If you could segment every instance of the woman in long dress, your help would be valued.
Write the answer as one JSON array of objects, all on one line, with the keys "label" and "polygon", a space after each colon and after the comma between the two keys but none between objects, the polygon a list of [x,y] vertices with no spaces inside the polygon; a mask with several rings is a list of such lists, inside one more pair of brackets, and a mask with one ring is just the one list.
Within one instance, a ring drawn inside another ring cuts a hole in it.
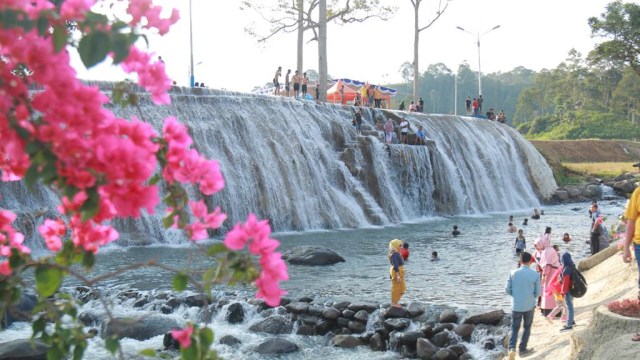
[{"label": "woman in long dress", "polygon": [[561,266],[560,263],[558,254],[551,244],[551,228],[547,227],[544,234],[542,236],[538,241],[538,246],[540,253],[540,260],[539,264],[542,271],[542,276],[541,280],[542,288],[542,292],[541,307],[543,315],[547,315],[552,311],[555,306],[555,300],[552,292],[544,291],[551,285],[555,271]]},{"label": "woman in long dress", "polygon": [[406,290],[404,263],[400,250],[403,243],[400,239],[394,239],[389,244],[388,259],[390,263],[391,295],[391,306],[398,307],[402,307],[399,303],[400,299]]}]

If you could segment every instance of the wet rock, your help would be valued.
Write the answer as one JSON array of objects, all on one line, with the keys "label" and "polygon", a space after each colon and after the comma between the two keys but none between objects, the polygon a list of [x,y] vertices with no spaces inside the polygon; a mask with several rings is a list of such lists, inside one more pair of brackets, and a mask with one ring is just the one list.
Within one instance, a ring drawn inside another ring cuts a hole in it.
[{"label": "wet rock", "polygon": [[445,347],[449,345],[450,345],[449,331],[445,331],[436,334],[431,338],[431,342],[435,345],[439,347]]},{"label": "wet rock", "polygon": [[361,333],[365,331],[366,329],[366,324],[361,323],[363,322],[354,321],[350,321],[347,326],[348,329],[353,333]]},{"label": "wet rock", "polygon": [[136,301],[133,305],[134,308],[139,308],[144,306],[148,304],[149,301],[147,297],[145,297],[141,299]]},{"label": "wet rock", "polygon": [[460,356],[466,353],[467,352],[467,348],[462,344],[456,344],[448,347],[448,349],[452,351],[458,356]]},{"label": "wet rock", "polygon": [[171,294],[170,292],[161,292],[156,295],[155,298],[159,300],[166,300],[170,298]]},{"label": "wet rock", "polygon": [[380,333],[374,333],[369,342],[370,348],[374,351],[386,351],[386,341]]},{"label": "wet rock", "polygon": [[436,326],[435,326],[433,330],[435,334],[439,333],[446,330],[452,331],[455,327],[455,324],[449,323],[445,323],[443,324],[439,324]]},{"label": "wet rock", "polygon": [[324,306],[313,305],[308,308],[308,314],[319,317],[322,317],[324,312],[325,308]]},{"label": "wet rock", "polygon": [[168,316],[157,314],[149,314],[138,319],[126,318],[116,318],[103,324],[102,335],[105,338],[114,334],[118,339],[129,338],[139,340],[146,340],[159,335],[165,334],[174,329],[181,328],[176,320]]},{"label": "wet rock", "polygon": [[441,360],[458,360],[458,355],[456,354],[452,351],[448,349],[441,349],[437,351],[435,355],[436,359]]},{"label": "wet rock", "polygon": [[454,310],[450,309],[446,309],[440,314],[439,318],[439,322],[442,323],[456,323],[459,319],[459,317]]},{"label": "wet rock", "polygon": [[339,316],[340,318],[341,313],[339,310],[334,307],[330,307],[323,310],[322,315],[325,319],[330,320],[336,320]]},{"label": "wet rock", "polygon": [[314,326],[315,334],[318,335],[322,336],[327,334],[334,326],[335,325],[331,322],[326,320],[321,320]]},{"label": "wet rock", "polygon": [[429,325],[424,325],[420,330],[425,336],[427,338],[432,338],[435,333],[433,329],[433,326]]},{"label": "wet rock", "polygon": [[416,354],[419,359],[431,359],[435,355],[439,348],[430,341],[424,338],[421,338],[417,340],[416,350]]},{"label": "wet rock", "polygon": [[369,313],[364,310],[359,310],[354,316],[354,318],[355,320],[365,324],[367,323],[369,317]]},{"label": "wet rock", "polygon": [[35,294],[28,292],[23,292],[17,304],[9,306],[6,313],[4,315],[0,320],[0,329],[7,327],[14,322],[26,322],[30,321],[32,317],[31,312],[35,306],[37,302],[37,297]]},{"label": "wet rock", "polygon": [[90,311],[86,311],[79,314],[78,319],[83,325],[87,326],[91,326],[98,323],[100,319],[99,318],[96,314]]},{"label": "wet rock", "polygon": [[318,317],[306,314],[299,314],[301,315],[297,315],[297,321],[302,324],[307,325],[313,325],[317,323],[320,319]]},{"label": "wet rock", "polygon": [[182,304],[183,300],[181,298],[177,297],[173,297],[166,302],[166,304],[174,309],[178,307]]},{"label": "wet rock", "polygon": [[495,349],[496,346],[495,341],[493,338],[488,338],[490,339],[486,339],[483,345],[483,348],[487,350],[491,350]]},{"label": "wet rock", "polygon": [[310,336],[314,335],[315,332],[313,327],[309,325],[302,325],[297,328],[296,333],[297,335]]},{"label": "wet rock", "polygon": [[180,348],[179,342],[175,339],[173,337],[170,332],[169,333],[165,333],[163,339],[163,345],[165,349],[174,349],[179,350]]},{"label": "wet rock", "polygon": [[304,296],[297,299],[297,302],[302,302],[309,303],[313,302],[313,298],[308,296]]},{"label": "wet rock", "polygon": [[602,187],[598,185],[588,185],[585,189],[585,196],[592,198],[595,198],[600,199],[602,196]]},{"label": "wet rock", "polygon": [[260,354],[267,355],[275,355],[291,353],[299,351],[299,347],[294,343],[285,339],[279,338],[273,338],[265,341],[260,344],[254,348],[254,351]]},{"label": "wet rock", "polygon": [[237,302],[232,304],[227,308],[227,312],[225,316],[226,321],[230,323],[231,324],[238,324],[243,322],[245,317],[244,309],[241,303]]},{"label": "wet rock", "polygon": [[378,309],[379,309],[379,305],[377,303],[369,302],[355,302],[350,304],[347,308],[352,311],[357,312],[361,310],[364,310],[370,313]]},{"label": "wet rock", "polygon": [[356,347],[363,344],[361,342],[357,337],[350,335],[336,335],[332,340],[332,342],[333,346],[337,347],[346,348],[351,348]]},{"label": "wet rock", "polygon": [[351,310],[347,310],[349,309],[342,311],[342,316],[348,319],[353,319],[355,315],[356,312]]},{"label": "wet rock", "polygon": [[392,330],[398,330],[400,331],[406,329],[411,323],[409,319],[396,318],[394,319],[388,319],[384,321],[384,325],[387,329]]},{"label": "wet rock", "polygon": [[503,310],[496,310],[489,312],[475,315],[467,317],[464,322],[466,324],[472,324],[476,325],[480,324],[493,325],[497,325],[504,318],[505,314]]},{"label": "wet rock", "polygon": [[344,301],[340,302],[337,302],[332,306],[341,311],[342,311],[348,308],[348,306],[352,303],[348,301]]},{"label": "wet rock", "polygon": [[612,186],[614,190],[620,193],[625,194],[632,193],[635,188],[635,182],[632,180],[624,180],[620,181],[614,182],[613,186]]},{"label": "wet rock", "polygon": [[463,324],[458,326],[454,329],[454,333],[464,340],[465,341],[470,341],[471,337],[472,334],[475,328],[475,325],[471,324]]},{"label": "wet rock", "polygon": [[569,194],[567,191],[563,190],[556,190],[555,194],[560,201],[565,201],[569,199]]},{"label": "wet rock", "polygon": [[349,319],[342,317],[337,319],[337,325],[340,327],[348,327],[348,325],[350,321]]},{"label": "wet rock", "polygon": [[370,332],[366,332],[360,335],[360,339],[363,344],[368,344],[371,338],[374,334],[375,333]]},{"label": "wet rock", "polygon": [[402,334],[402,344],[407,345],[413,349],[415,349],[417,341],[420,338],[425,338],[424,334],[420,331],[407,331]]},{"label": "wet rock", "polygon": [[219,339],[219,343],[223,345],[231,346],[232,347],[238,344],[241,344],[241,340],[231,335],[226,335]]},{"label": "wet rock", "polygon": [[404,358],[417,358],[415,346],[414,348],[412,348],[406,345],[403,345],[400,351],[400,355]]},{"label": "wet rock", "polygon": [[314,266],[325,265],[330,265],[345,261],[344,258],[334,251],[325,247],[317,246],[300,246],[295,248],[283,251],[282,256],[283,260],[287,261],[291,264],[302,265],[310,265]]},{"label": "wet rock", "polygon": [[390,306],[384,313],[384,317],[385,319],[394,318],[406,318],[410,315],[409,314],[404,308],[394,307],[395,306]]},{"label": "wet rock", "polygon": [[425,308],[421,303],[417,302],[412,302],[408,305],[407,310],[408,312],[411,317],[416,317],[421,315],[425,313]]},{"label": "wet rock", "polygon": [[305,313],[307,312],[309,308],[309,304],[305,302],[294,302],[285,306],[285,309],[289,312],[293,314],[300,314]]},{"label": "wet rock", "polygon": [[255,332],[260,332],[272,334],[289,334],[292,330],[292,326],[288,320],[281,316],[272,316],[256,323],[250,326],[248,330]]},{"label": "wet rock", "polygon": [[165,304],[164,303],[161,307],[160,305],[159,311],[164,314],[169,314],[173,313],[173,308]]},{"label": "wet rock", "polygon": [[207,303],[211,303],[211,301],[207,301],[207,300],[204,294],[194,294],[196,295],[191,295],[186,297],[184,300],[184,304],[188,306],[189,307],[202,307]]},{"label": "wet rock", "polygon": [[46,360],[47,356],[46,354],[49,348],[49,346],[36,339],[32,345],[31,339],[19,339],[6,342],[0,343],[0,359],[31,360]]}]

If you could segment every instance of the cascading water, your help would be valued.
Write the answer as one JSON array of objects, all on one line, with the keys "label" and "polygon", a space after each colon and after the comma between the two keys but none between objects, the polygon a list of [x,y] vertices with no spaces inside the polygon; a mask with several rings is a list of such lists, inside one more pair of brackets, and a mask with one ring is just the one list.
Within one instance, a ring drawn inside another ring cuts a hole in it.
[{"label": "cascading water", "polygon": [[[134,115],[142,117],[161,130],[163,118],[174,115],[188,126],[198,149],[208,157],[219,160],[227,186],[207,201],[212,205],[219,205],[228,216],[226,227],[244,219],[252,211],[262,218],[269,218],[275,231],[351,228],[408,221],[418,218],[443,214],[476,214],[538,206],[540,197],[549,197],[556,187],[551,171],[542,157],[524,138],[511,128],[495,122],[453,116],[366,110],[364,116],[366,127],[372,128],[377,120],[406,116],[414,132],[420,124],[424,127],[431,142],[429,146],[384,145],[376,131],[365,131],[365,136],[356,137],[351,121],[353,110],[345,107],[264,96],[198,89],[196,95],[177,89],[172,95],[172,106],[155,107],[144,97],[139,107],[112,109],[120,116],[128,118]],[[121,233],[120,245],[173,242],[180,235],[162,229],[160,217],[144,214],[141,220],[123,220],[115,224]],[[50,190],[40,188],[35,196],[22,185],[2,183],[0,187],[0,207],[17,210],[53,209],[56,203]]]}]

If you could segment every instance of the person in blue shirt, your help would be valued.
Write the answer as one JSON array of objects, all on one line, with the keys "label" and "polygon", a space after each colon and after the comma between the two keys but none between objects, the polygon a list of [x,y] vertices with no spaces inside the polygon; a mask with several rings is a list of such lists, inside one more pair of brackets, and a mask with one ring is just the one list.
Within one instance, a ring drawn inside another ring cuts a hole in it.
[{"label": "person in blue shirt", "polygon": [[521,357],[533,351],[526,347],[529,339],[537,300],[541,293],[541,286],[539,274],[529,267],[533,260],[531,254],[525,251],[520,254],[520,266],[518,269],[511,271],[505,287],[505,292],[512,297],[512,316],[511,333],[509,341],[509,360],[515,360],[517,338],[521,323],[523,323],[523,332],[519,347],[519,353]]},{"label": "person in blue shirt", "polygon": [[426,144],[425,140],[426,136],[424,129],[423,131],[423,126],[419,125],[418,130],[416,133],[415,141],[414,145],[424,145]]}]

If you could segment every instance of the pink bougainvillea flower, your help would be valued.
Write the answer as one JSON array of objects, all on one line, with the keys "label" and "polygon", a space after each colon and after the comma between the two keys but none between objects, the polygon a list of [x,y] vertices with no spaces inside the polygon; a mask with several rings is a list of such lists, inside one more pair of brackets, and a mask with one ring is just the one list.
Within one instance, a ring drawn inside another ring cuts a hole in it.
[{"label": "pink bougainvillea flower", "polygon": [[193,332],[193,327],[192,325],[188,325],[185,329],[179,330],[173,330],[172,329],[171,334],[174,339],[179,342],[180,346],[180,348],[185,349],[190,347],[191,343],[191,336]]},{"label": "pink bougainvillea flower", "polygon": [[0,275],[5,276],[9,276],[13,273],[12,272],[8,259],[7,261],[0,262]]},{"label": "pink bougainvillea flower", "polygon": [[66,232],[66,227],[63,221],[59,219],[56,220],[46,219],[42,225],[38,229],[41,236],[45,239],[45,243],[50,251],[57,252],[62,248],[62,242],[61,238]]}]

